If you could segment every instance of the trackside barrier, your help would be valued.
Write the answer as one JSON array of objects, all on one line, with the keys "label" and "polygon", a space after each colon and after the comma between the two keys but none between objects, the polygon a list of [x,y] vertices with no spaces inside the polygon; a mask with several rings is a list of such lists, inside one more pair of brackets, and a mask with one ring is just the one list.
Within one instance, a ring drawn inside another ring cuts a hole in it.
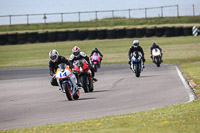
[{"label": "trackside barrier", "polygon": [[154,36],[159,37],[163,37],[184,36],[192,36],[193,34],[192,27],[182,27],[178,26],[180,27],[161,27],[141,28],[130,28],[124,29],[126,28],[120,29],[102,29],[84,30],[64,31],[43,32],[34,32],[18,33],[0,34],[0,45],[1,45],[12,44],[10,45],[19,44],[31,43],[42,42],[49,42],[64,41],[83,40],[104,39],[128,38],[152,37]]}]

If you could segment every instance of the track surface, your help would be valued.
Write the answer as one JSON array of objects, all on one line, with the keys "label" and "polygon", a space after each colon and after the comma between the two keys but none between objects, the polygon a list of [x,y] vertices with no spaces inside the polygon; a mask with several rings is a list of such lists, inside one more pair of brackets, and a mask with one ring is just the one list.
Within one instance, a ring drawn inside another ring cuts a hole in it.
[{"label": "track surface", "polygon": [[54,87],[50,85],[50,79],[48,67],[28,68],[18,68],[0,69],[0,95],[0,130],[33,126],[39,125],[59,123],[77,121],[101,117],[111,115],[123,114],[136,112],[144,110],[151,110],[157,108],[169,106],[180,103],[183,103],[189,101],[189,97],[177,73],[175,66],[171,65],[163,65],[159,68],[152,64],[153,65],[146,65],[146,67],[139,78],[135,77],[134,73],[130,70],[128,65],[105,65],[100,68],[96,75],[98,79],[94,86],[94,92],[90,93],[84,93],[82,88],[80,91],[80,99],[75,101],[68,101],[63,93],[58,90],[58,87]]}]

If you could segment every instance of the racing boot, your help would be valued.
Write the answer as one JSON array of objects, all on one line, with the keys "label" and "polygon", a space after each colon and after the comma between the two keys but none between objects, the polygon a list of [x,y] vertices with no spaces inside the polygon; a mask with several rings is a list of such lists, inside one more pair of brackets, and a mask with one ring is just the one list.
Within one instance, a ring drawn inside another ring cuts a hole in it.
[{"label": "racing boot", "polygon": [[93,77],[93,81],[96,81],[94,82],[99,81],[94,77]]}]

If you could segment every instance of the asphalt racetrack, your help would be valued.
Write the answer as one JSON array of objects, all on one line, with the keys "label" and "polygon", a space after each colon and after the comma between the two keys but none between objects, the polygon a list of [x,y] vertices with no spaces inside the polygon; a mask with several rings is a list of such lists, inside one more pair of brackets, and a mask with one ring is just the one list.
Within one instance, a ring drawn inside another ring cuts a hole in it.
[{"label": "asphalt racetrack", "polygon": [[78,121],[102,117],[112,115],[132,113],[144,110],[151,110],[157,108],[169,106],[176,104],[188,102],[190,99],[185,87],[180,78],[174,65],[161,64],[160,69],[154,64],[147,64],[144,70],[139,78],[136,78],[134,73],[130,70],[128,65],[103,65],[96,74],[97,81],[94,85],[94,92],[90,93],[84,93],[82,88],[80,91],[80,96],[79,100],[73,101],[68,101],[63,93],[59,91],[59,87],[54,87],[50,85],[50,79],[48,67],[8,68],[4,68],[0,69],[0,130],[26,127],[49,124],[69,122]]}]

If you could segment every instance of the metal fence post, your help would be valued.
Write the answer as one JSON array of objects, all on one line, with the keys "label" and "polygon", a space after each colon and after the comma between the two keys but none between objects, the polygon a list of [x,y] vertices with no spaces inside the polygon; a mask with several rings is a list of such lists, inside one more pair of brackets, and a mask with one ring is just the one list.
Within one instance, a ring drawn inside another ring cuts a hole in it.
[{"label": "metal fence post", "polygon": [[128,9],[129,16],[129,20],[131,18],[130,9]]},{"label": "metal fence post", "polygon": [[193,16],[195,16],[195,8],[193,3]]},{"label": "metal fence post", "polygon": [[112,10],[112,18],[114,18],[114,10]]},{"label": "metal fence post", "polygon": [[27,25],[29,25],[29,14],[27,14]]},{"label": "metal fence post", "polygon": [[145,18],[147,18],[147,8],[145,8]]},{"label": "metal fence post", "polygon": [[81,21],[80,18],[80,12],[78,12],[79,22]]},{"label": "metal fence post", "polygon": [[177,5],[177,17],[179,17],[179,5]]},{"label": "metal fence post", "polygon": [[63,24],[63,13],[61,13],[61,21]]},{"label": "metal fence post", "polygon": [[11,16],[12,15],[9,15],[10,25],[11,26],[12,25]]},{"label": "metal fence post", "polygon": [[98,20],[97,13],[97,11],[95,11],[96,22]]},{"label": "metal fence post", "polygon": [[161,17],[163,17],[163,7],[161,5]]}]

